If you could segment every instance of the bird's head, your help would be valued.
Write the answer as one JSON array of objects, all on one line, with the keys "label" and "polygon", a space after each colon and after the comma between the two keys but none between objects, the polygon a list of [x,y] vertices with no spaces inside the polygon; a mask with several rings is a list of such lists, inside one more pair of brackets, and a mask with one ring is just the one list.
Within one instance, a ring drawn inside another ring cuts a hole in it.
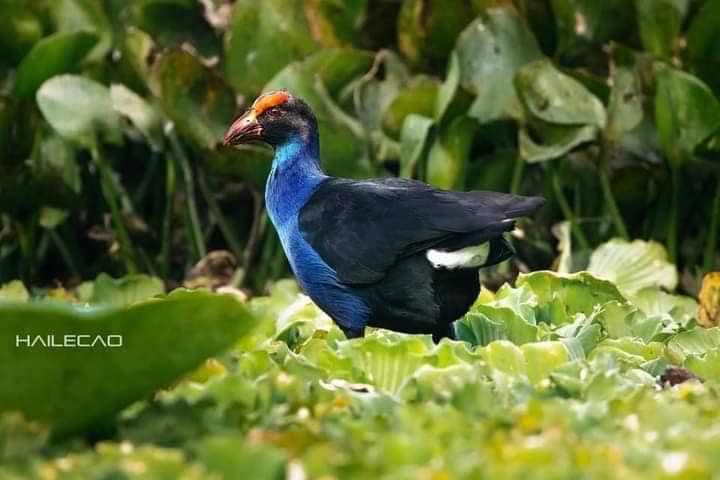
[{"label": "bird's head", "polygon": [[247,111],[233,122],[227,131],[223,140],[224,145],[236,146],[252,141],[262,141],[276,147],[293,140],[307,139],[316,134],[317,130],[317,123],[313,112],[305,102],[284,90],[265,93],[258,97]]}]

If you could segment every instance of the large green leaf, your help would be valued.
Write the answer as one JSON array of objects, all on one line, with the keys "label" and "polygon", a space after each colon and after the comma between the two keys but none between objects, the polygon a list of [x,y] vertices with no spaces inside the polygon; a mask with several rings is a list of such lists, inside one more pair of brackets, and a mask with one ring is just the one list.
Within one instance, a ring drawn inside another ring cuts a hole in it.
[{"label": "large green leaf", "polygon": [[37,92],[37,101],[41,111],[47,120],[58,133],[66,139],[77,143],[85,147],[90,147],[100,139],[118,144],[121,140],[120,118],[113,108],[110,92],[107,87],[94,81],[78,75],[62,75],[54,77],[43,84]]},{"label": "large green leaf", "polygon": [[477,96],[468,113],[482,122],[486,122],[508,116],[515,107],[516,93],[509,79],[513,78],[517,69],[527,63],[540,57],[541,53],[534,37],[522,18],[511,8],[491,8],[469,25],[458,38],[456,49],[459,60],[461,85]]},{"label": "large green leaf", "polygon": [[201,63],[199,59],[184,51],[171,51],[160,58],[153,67],[152,77],[156,94],[160,97],[161,104],[165,113],[174,122],[182,136],[202,148],[213,149],[219,144],[236,111],[235,94],[226,82],[212,70]]},{"label": "large green leaf", "polygon": [[183,2],[175,0],[142,0],[137,3],[136,21],[139,28],[151,34],[161,46],[169,48],[179,48],[185,43],[193,46],[201,56],[210,57],[220,54],[221,46],[218,37],[202,15],[202,6],[200,2]]},{"label": "large green leaf", "polygon": [[53,76],[74,71],[98,40],[98,36],[92,32],[77,31],[71,32],[58,33],[48,36],[37,42],[18,67],[13,94],[21,98],[32,98],[41,84]]},{"label": "large green leaf", "polygon": [[599,246],[591,255],[588,271],[598,277],[614,282],[618,289],[626,295],[631,295],[646,287],[660,287],[670,290],[674,290],[678,281],[678,274],[675,266],[668,262],[667,253],[661,244],[654,242],[648,242],[640,240],[629,242],[619,239],[614,239]]},{"label": "large green leaf", "polygon": [[453,47],[456,38],[460,32],[473,18],[472,3],[464,0],[404,0],[399,13],[398,22],[398,46],[401,52],[415,65],[426,66],[444,62]]},{"label": "large green leaf", "polygon": [[659,138],[664,153],[673,165],[678,165],[692,156],[695,148],[720,128],[720,102],[703,82],[691,75],[663,64],[657,64],[657,90],[655,100],[655,120]]},{"label": "large green leaf", "polygon": [[669,57],[673,54],[682,25],[682,21],[688,6],[688,0],[635,0],[634,4],[636,9],[640,36],[646,50],[658,56]]},{"label": "large green leaf", "polygon": [[[204,359],[229,347],[239,337],[249,332],[255,323],[244,305],[230,295],[220,295],[207,292],[176,291],[166,297],[147,300],[124,307],[80,307],[59,302],[0,303],[0,336],[5,344],[12,345],[21,342],[19,347],[0,349],[0,372],[4,381],[0,391],[0,410],[20,410],[28,417],[51,425],[57,436],[94,428],[130,403],[145,398],[201,363]],[[47,344],[66,344],[71,336],[81,343],[91,343],[100,337],[109,345],[122,345],[115,347],[63,347],[43,347],[38,336]]]},{"label": "large green leaf", "polygon": [[250,95],[257,94],[266,83],[285,66],[294,61],[301,59],[315,50],[316,45],[310,33],[309,28],[304,12],[302,2],[286,2],[282,0],[270,0],[259,2],[252,0],[239,0],[233,7],[232,22],[225,38],[226,59],[224,69],[226,77],[235,89]]},{"label": "large green leaf", "polygon": [[549,123],[563,125],[593,125],[601,129],[605,127],[606,121],[605,109],[599,99],[578,81],[556,69],[550,61],[543,59],[528,64],[519,69],[515,77],[515,85],[525,108],[535,117]]}]

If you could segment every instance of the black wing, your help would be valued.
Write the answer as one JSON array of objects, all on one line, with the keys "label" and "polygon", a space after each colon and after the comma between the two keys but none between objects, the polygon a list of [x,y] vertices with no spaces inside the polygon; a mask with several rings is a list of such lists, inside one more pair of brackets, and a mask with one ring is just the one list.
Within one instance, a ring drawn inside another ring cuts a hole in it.
[{"label": "black wing", "polygon": [[377,282],[384,277],[386,271],[400,259],[436,245],[461,244],[458,240],[471,234],[473,242],[478,243],[494,238],[513,228],[512,219],[528,215],[541,206],[545,200],[539,197],[524,197],[501,193],[480,191],[458,192],[439,190],[418,181],[396,178],[374,179],[361,181],[329,177],[320,184],[300,213],[299,224],[303,236],[329,266],[335,270],[340,281],[347,284],[365,284]]}]

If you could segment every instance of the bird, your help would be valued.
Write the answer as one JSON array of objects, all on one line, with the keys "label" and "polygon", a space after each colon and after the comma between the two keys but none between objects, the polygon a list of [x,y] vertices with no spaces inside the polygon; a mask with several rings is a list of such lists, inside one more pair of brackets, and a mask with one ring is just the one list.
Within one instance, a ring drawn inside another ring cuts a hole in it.
[{"label": "bird", "polygon": [[410,334],[430,334],[436,343],[445,337],[455,339],[454,322],[465,315],[477,298],[480,290],[479,269],[504,261],[516,252],[502,234],[513,230],[516,219],[533,214],[545,203],[542,197],[483,191],[459,192],[439,189],[417,180],[393,177],[369,179],[348,179],[328,175],[321,169],[318,123],[310,105],[285,89],[261,94],[246,112],[233,121],[222,140],[225,146],[234,147],[251,142],[264,142],[274,148],[274,158],[266,181],[265,202],[268,215],[278,235],[291,268],[301,288],[339,327],[348,339],[363,337],[366,327],[377,327]]}]

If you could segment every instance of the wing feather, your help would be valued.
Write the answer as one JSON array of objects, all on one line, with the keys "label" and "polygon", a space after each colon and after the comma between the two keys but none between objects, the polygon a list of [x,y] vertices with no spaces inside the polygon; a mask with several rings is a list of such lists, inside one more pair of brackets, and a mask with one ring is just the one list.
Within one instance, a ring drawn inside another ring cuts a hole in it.
[{"label": "wing feather", "polygon": [[418,181],[397,178],[364,180],[360,181],[336,178],[329,178],[320,184],[300,213],[299,224],[302,235],[337,274],[340,281],[347,284],[369,284],[381,280],[389,268],[401,259],[428,248],[449,242],[456,243],[468,234],[476,241],[490,240],[513,228],[513,219],[530,214],[542,205],[543,199],[539,197],[525,197],[493,192],[456,192],[440,190]]}]

